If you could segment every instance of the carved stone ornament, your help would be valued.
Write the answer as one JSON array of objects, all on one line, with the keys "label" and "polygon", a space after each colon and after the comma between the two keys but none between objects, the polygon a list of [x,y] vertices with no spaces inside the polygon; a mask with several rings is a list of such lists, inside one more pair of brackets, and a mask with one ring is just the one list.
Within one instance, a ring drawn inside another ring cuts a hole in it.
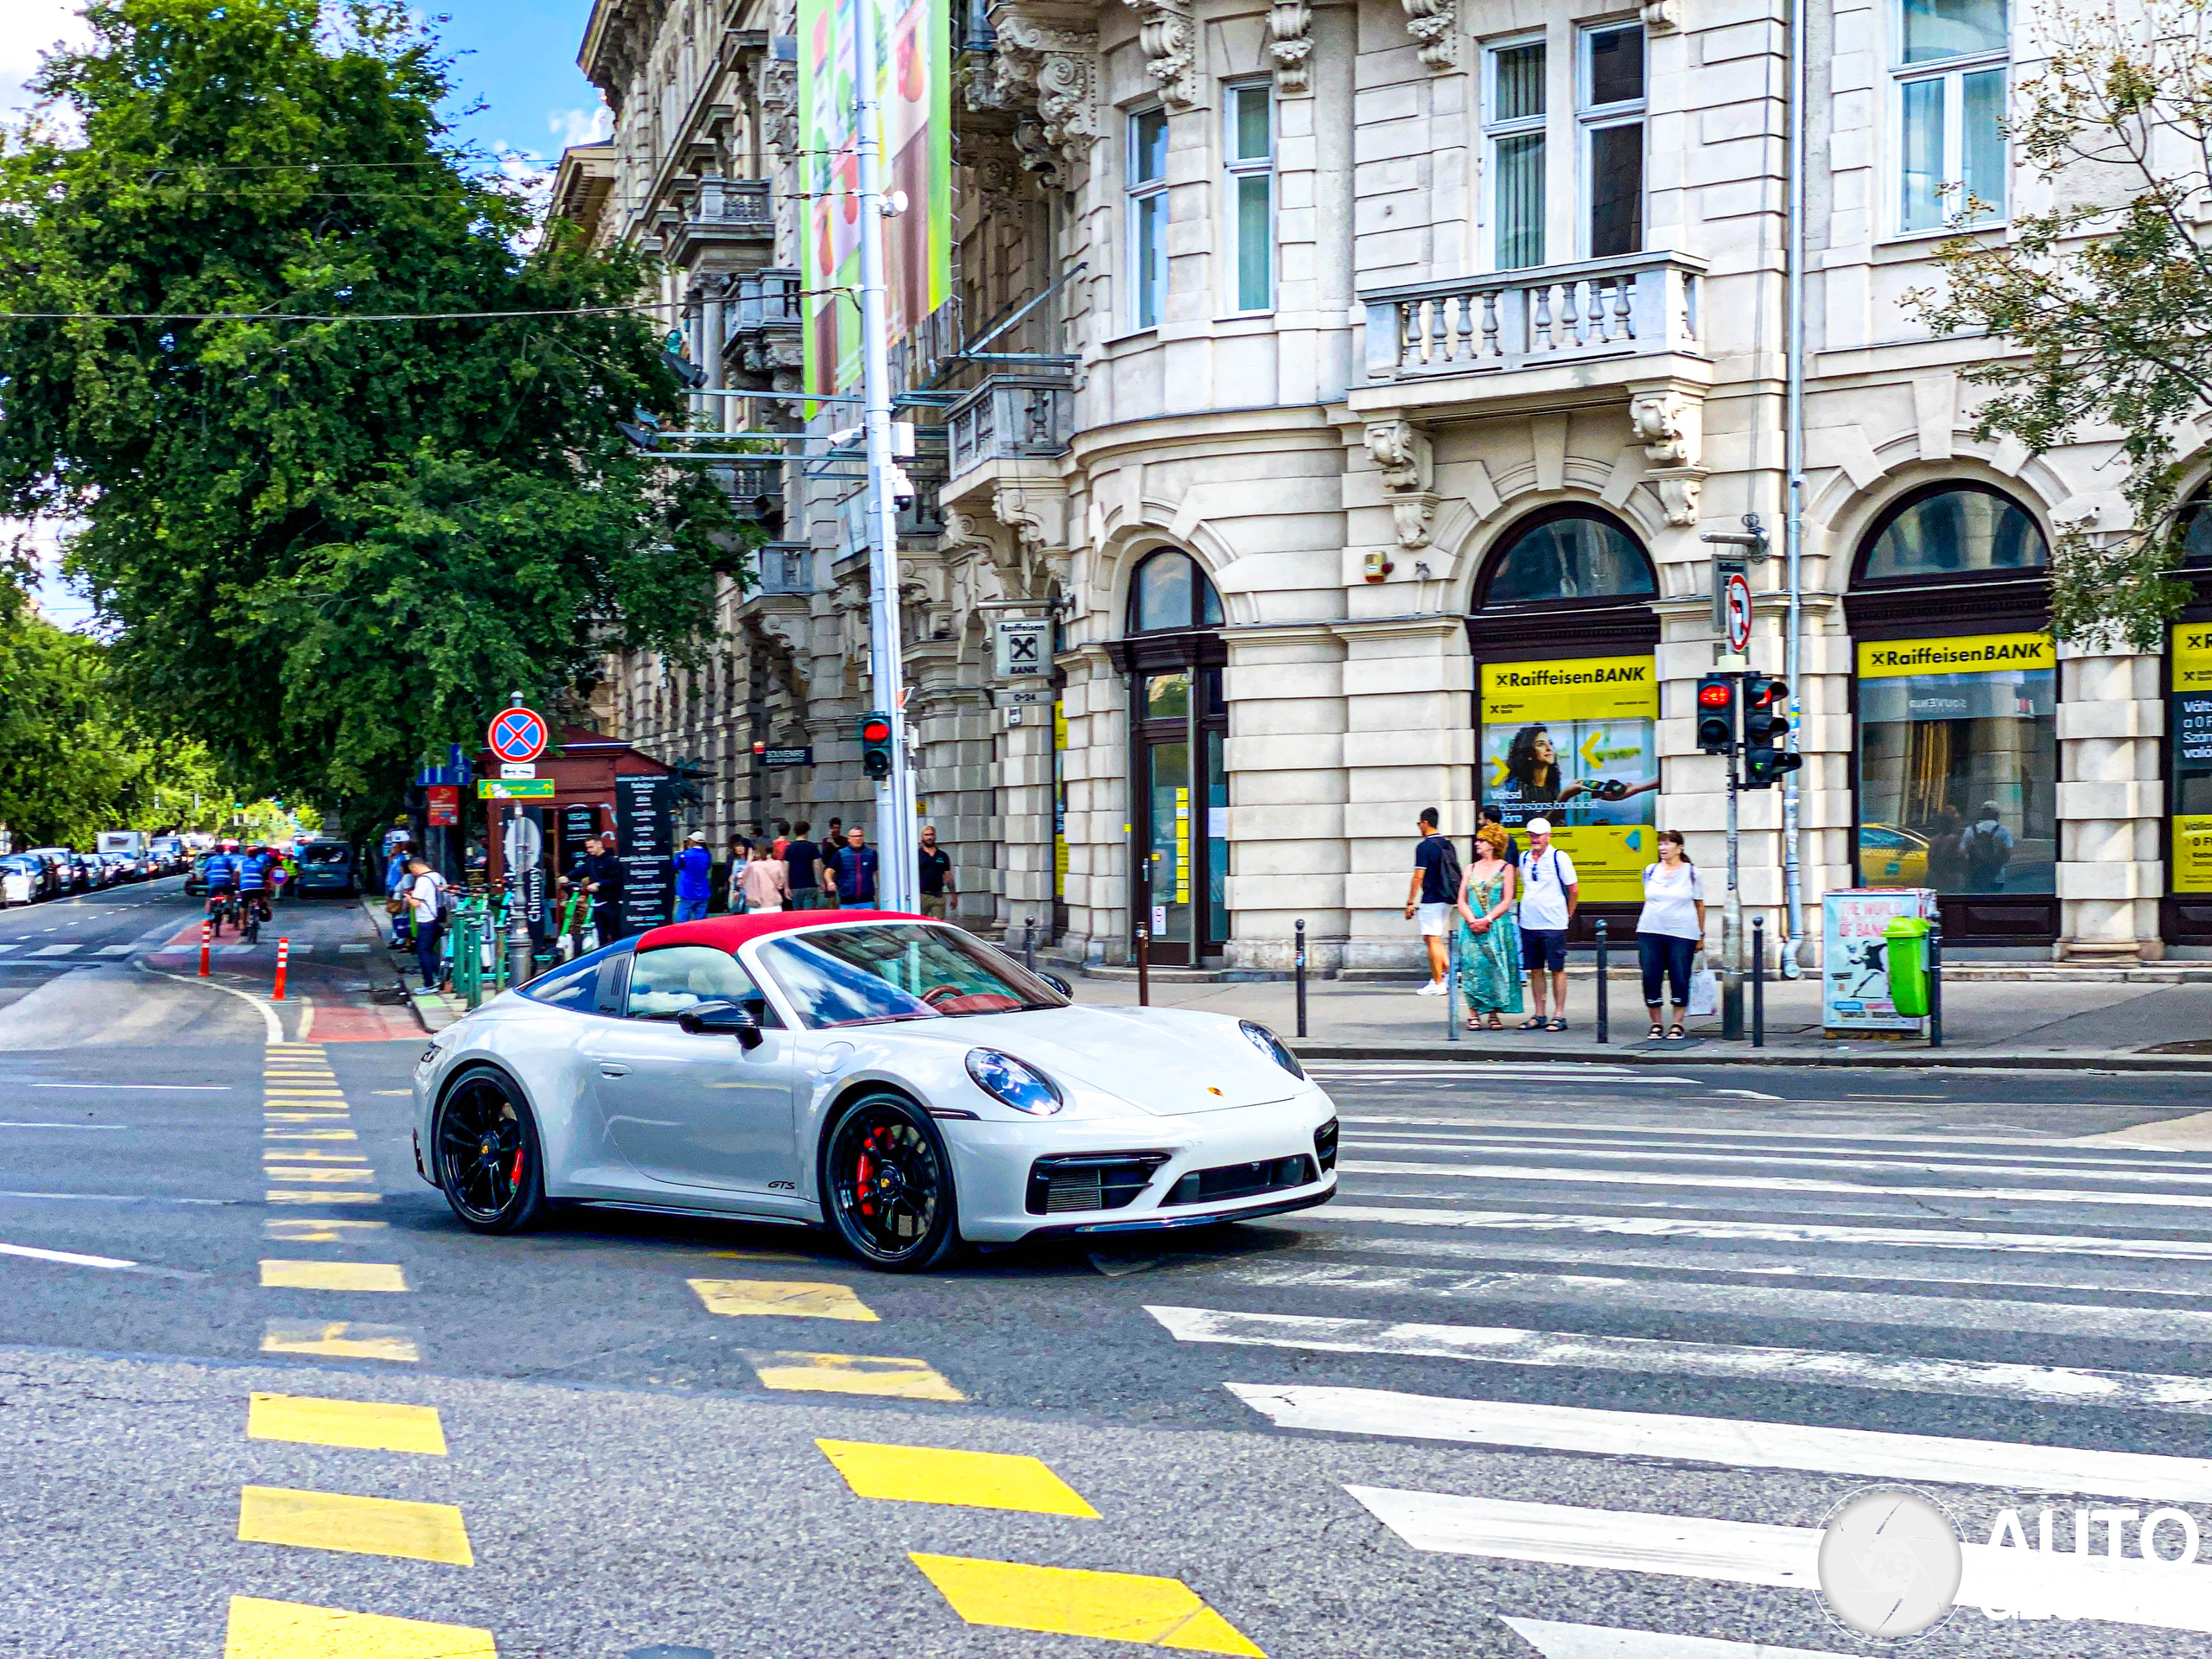
[{"label": "carved stone ornament", "polygon": [[1643,444],[1645,457],[1655,467],[1696,467],[1701,462],[1702,404],[1674,390],[1637,391],[1631,394],[1630,416],[1634,438]]},{"label": "carved stone ornament", "polygon": [[1305,94],[1310,91],[1310,68],[1312,9],[1308,0],[1274,0],[1268,15],[1268,54],[1274,65],[1277,91],[1285,96]]},{"label": "carved stone ornament", "polygon": [[1402,419],[1370,423],[1365,429],[1364,439],[1369,453],[1382,474],[1384,489],[1393,493],[1428,491],[1433,485],[1433,449],[1428,437],[1410,423]]},{"label": "carved stone ornament", "polygon": [[766,139],[772,151],[782,161],[789,162],[798,149],[797,94],[797,64],[779,59],[772,53],[762,54],[755,65],[755,89]]},{"label": "carved stone ornament", "polygon": [[1198,99],[1196,35],[1187,0],[1130,0],[1141,20],[1140,46],[1145,58],[1147,74],[1159,87],[1163,103],[1172,110],[1187,109]]},{"label": "carved stone ornament", "polygon": [[1647,29],[1654,32],[1665,32],[1677,29],[1680,24],[1681,0],[1643,0],[1641,9],[1641,17]]},{"label": "carved stone ornament", "polygon": [[1669,524],[1685,528],[1699,522],[1699,501],[1706,470],[1696,467],[1683,467],[1663,473],[1646,474],[1645,480],[1658,497]]},{"label": "carved stone ornament", "polygon": [[1457,0],[1401,0],[1408,18],[1408,30],[1417,44],[1420,60],[1433,71],[1452,67],[1458,60]]},{"label": "carved stone ornament", "polygon": [[1414,552],[1429,547],[1439,498],[1432,493],[1421,492],[1392,498],[1390,503],[1395,537],[1400,548]]},{"label": "carved stone ornament", "polygon": [[997,37],[993,97],[1000,108],[1034,107],[1040,138],[1071,165],[1086,160],[1090,148],[1101,136],[1096,93],[1096,34],[1047,25],[1007,6],[993,9]]}]

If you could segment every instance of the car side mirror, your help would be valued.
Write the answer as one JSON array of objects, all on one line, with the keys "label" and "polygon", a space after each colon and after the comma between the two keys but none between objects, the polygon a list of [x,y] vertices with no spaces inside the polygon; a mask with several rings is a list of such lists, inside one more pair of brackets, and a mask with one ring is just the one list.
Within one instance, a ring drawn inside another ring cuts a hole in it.
[{"label": "car side mirror", "polygon": [[702,1002],[678,1014],[677,1020],[680,1029],[693,1034],[734,1035],[742,1046],[748,1050],[759,1046],[764,1039],[760,1021],[751,1011],[738,1003],[722,999]]},{"label": "car side mirror", "polygon": [[1073,994],[1072,986],[1067,980],[1058,975],[1047,972],[1039,976],[1042,980],[1062,995],[1072,1001]]}]

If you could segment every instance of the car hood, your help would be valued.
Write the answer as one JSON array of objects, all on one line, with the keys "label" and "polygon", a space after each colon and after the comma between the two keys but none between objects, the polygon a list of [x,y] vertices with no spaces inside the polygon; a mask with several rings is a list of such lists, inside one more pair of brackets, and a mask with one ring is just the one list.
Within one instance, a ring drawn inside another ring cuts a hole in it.
[{"label": "car hood", "polygon": [[1087,1085],[1159,1116],[1180,1116],[1268,1103],[1290,1098],[1299,1083],[1249,1041],[1230,1018],[1177,1010],[1080,1006],[962,1018],[891,1027],[952,1045],[996,1048],[1042,1069],[1062,1083]]}]

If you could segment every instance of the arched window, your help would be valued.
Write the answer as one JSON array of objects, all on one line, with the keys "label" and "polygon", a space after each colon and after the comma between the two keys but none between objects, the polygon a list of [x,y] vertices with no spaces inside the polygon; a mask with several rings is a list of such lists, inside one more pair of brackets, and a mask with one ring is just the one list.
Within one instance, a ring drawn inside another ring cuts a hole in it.
[{"label": "arched window", "polygon": [[1911,494],[1890,510],[1864,551],[1857,580],[1861,583],[1936,580],[1993,573],[2026,575],[2048,564],[2047,545],[2031,514],[2009,498],[1982,486],[1952,482]]},{"label": "arched window", "polygon": [[1482,607],[1550,602],[1643,599],[1656,595],[1656,581],[1650,561],[1633,536],[1617,519],[1586,508],[1565,507],[1548,510],[1530,518],[1509,537],[1491,562],[1489,576],[1479,602]]},{"label": "arched window", "polygon": [[1223,626],[1224,617],[1219,598],[1211,583],[1190,556],[1175,550],[1162,550],[1147,556],[1139,566],[1131,586],[1128,632],[1134,634]]}]

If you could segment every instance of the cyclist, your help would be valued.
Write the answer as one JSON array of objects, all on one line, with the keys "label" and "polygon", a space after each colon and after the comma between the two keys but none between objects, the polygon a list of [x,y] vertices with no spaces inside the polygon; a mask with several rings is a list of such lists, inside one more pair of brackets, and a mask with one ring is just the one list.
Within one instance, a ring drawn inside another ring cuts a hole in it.
[{"label": "cyclist", "polygon": [[272,861],[266,849],[257,845],[250,849],[236,861],[237,881],[242,903],[251,907],[257,919],[264,924],[271,918],[270,895],[270,870]]},{"label": "cyclist", "polygon": [[213,924],[215,935],[219,936],[225,919],[232,914],[237,890],[238,871],[234,856],[227,847],[209,856],[204,874],[207,894],[206,907]]}]

